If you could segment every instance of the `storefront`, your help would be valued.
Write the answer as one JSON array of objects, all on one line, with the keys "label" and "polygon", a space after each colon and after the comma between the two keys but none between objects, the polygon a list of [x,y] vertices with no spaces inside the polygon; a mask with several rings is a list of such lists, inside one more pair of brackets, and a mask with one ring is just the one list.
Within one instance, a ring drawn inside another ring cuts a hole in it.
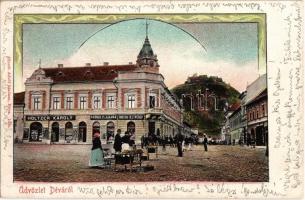
[{"label": "storefront", "polygon": [[152,115],[136,114],[132,114],[128,115],[124,114],[118,114],[114,115],[84,115],[80,116],[70,115],[26,115],[25,127],[30,127],[28,128],[24,128],[24,133],[23,142],[38,142],[56,144],[91,144],[93,136],[93,134],[97,132],[101,134],[101,139],[103,143],[112,143],[114,139],[117,129],[121,129],[122,133],[127,132],[136,135],[136,141],[140,142],[141,135],[154,134],[161,136],[173,136],[178,132],[179,126],[170,121],[160,117],[152,117]]}]

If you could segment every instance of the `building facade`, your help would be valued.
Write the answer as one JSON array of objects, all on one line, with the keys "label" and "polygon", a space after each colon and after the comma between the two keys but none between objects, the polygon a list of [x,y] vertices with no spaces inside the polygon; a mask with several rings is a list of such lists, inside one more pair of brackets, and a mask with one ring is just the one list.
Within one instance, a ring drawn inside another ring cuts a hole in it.
[{"label": "building facade", "polygon": [[136,64],[129,63],[128,65],[109,65],[109,63],[105,63],[101,66],[92,66],[88,63],[82,67],[65,67],[60,63],[57,68],[39,68],[25,81],[24,120],[23,141],[28,142],[51,143],[60,143],[64,144],[79,143],[84,144],[92,142],[92,135],[96,132],[101,133],[102,142],[108,142],[112,140],[117,129],[121,129],[123,133],[127,131],[136,136],[136,142],[140,142],[141,136],[145,134],[153,134],[160,133],[165,136],[175,135],[182,127],[182,112],[180,103],[168,89],[164,83],[164,77],[159,72],[159,67],[157,57],[153,52],[147,35],[143,46],[137,58]]},{"label": "building facade", "polygon": [[247,116],[246,103],[247,91],[245,91],[241,93],[239,97],[241,101],[241,122],[240,127],[242,128],[242,132],[240,138],[240,144],[242,144],[242,145],[247,143]]},{"label": "building facade", "polygon": [[268,113],[267,109],[268,109],[267,87],[267,83],[266,74],[261,76],[250,85],[247,88],[246,106],[247,116],[247,142],[257,146],[267,146],[268,140]]},{"label": "building facade", "polygon": [[242,118],[241,107],[239,107],[229,116],[230,136],[231,144],[235,145],[236,144],[240,143],[240,141],[243,131],[242,123]]},{"label": "building facade", "polygon": [[266,89],[262,92],[254,99],[247,104],[247,115],[248,121],[247,125],[248,127],[248,137],[252,139],[252,143],[253,141],[256,146],[266,146],[268,141],[268,126],[267,99],[267,89]]}]

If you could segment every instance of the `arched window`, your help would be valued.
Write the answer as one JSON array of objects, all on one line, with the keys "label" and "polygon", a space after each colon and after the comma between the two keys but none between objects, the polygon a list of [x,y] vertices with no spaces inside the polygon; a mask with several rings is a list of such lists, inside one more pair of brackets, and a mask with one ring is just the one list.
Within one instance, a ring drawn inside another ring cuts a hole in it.
[{"label": "arched window", "polygon": [[135,132],[135,123],[131,121],[127,123],[127,131],[132,134],[136,133]]},{"label": "arched window", "polygon": [[107,142],[110,138],[114,138],[114,134],[115,128],[114,123],[110,121],[110,122],[107,123],[107,127],[106,136]]},{"label": "arched window", "polygon": [[53,142],[58,142],[59,140],[59,123],[57,122],[53,122],[52,125],[51,140]]},{"label": "arched window", "polygon": [[73,137],[73,124],[71,122],[67,122],[65,125],[65,140],[68,142],[72,141]]},{"label": "arched window", "polygon": [[96,132],[100,133],[100,123],[96,121],[95,121],[92,126],[92,134],[96,133]]},{"label": "arched window", "polygon": [[30,126],[30,136],[29,141],[41,141],[42,137],[42,124],[38,122],[33,122]]},{"label": "arched window", "polygon": [[82,121],[82,122],[79,123],[79,132],[78,141],[86,142],[87,134],[87,127],[86,123]]}]

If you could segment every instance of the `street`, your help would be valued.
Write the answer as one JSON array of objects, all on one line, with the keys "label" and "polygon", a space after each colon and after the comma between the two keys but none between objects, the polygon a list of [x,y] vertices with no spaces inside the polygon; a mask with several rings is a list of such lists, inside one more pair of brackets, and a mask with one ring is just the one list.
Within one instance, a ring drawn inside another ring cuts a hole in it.
[{"label": "street", "polygon": [[188,151],[184,152],[183,157],[177,157],[177,148],[167,146],[165,153],[160,146],[158,158],[153,157],[148,161],[143,161],[143,165],[154,165],[154,170],[144,172],[136,171],[132,172],[123,170],[123,166],[119,166],[120,170],[114,171],[113,167],[104,169],[94,169],[88,167],[91,145],[46,145],[24,144],[14,144],[14,181],[21,181],[48,182],[115,182],[138,181],[203,181],[264,182],[268,182],[268,157],[265,157],[265,148],[254,148],[236,146],[216,145],[212,145],[208,146],[208,152],[204,152],[203,145],[194,146],[192,151]]}]

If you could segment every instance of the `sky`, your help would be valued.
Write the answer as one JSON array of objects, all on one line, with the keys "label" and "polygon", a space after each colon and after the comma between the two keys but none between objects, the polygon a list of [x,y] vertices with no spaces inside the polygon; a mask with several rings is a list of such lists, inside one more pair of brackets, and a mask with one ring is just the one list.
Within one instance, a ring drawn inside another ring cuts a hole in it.
[{"label": "sky", "polygon": [[[235,88],[241,92],[245,90],[247,85],[254,81],[258,76],[258,51],[257,24],[253,23],[225,23],[169,24],[164,22],[153,20],[148,20],[148,36],[154,52],[158,58],[161,72],[165,78],[166,85],[171,88],[186,81],[187,77],[196,74],[206,74],[210,76],[218,76]],[[100,65],[107,61],[111,64],[126,64],[130,62],[135,63],[138,54],[143,44],[146,33],[146,20],[142,19],[136,19],[121,22],[114,24],[23,24],[23,70],[24,80],[29,77],[38,66],[39,61],[41,58],[41,67],[57,67],[58,63],[64,64],[65,67],[74,66],[82,66],[88,62],[92,65]]]}]

